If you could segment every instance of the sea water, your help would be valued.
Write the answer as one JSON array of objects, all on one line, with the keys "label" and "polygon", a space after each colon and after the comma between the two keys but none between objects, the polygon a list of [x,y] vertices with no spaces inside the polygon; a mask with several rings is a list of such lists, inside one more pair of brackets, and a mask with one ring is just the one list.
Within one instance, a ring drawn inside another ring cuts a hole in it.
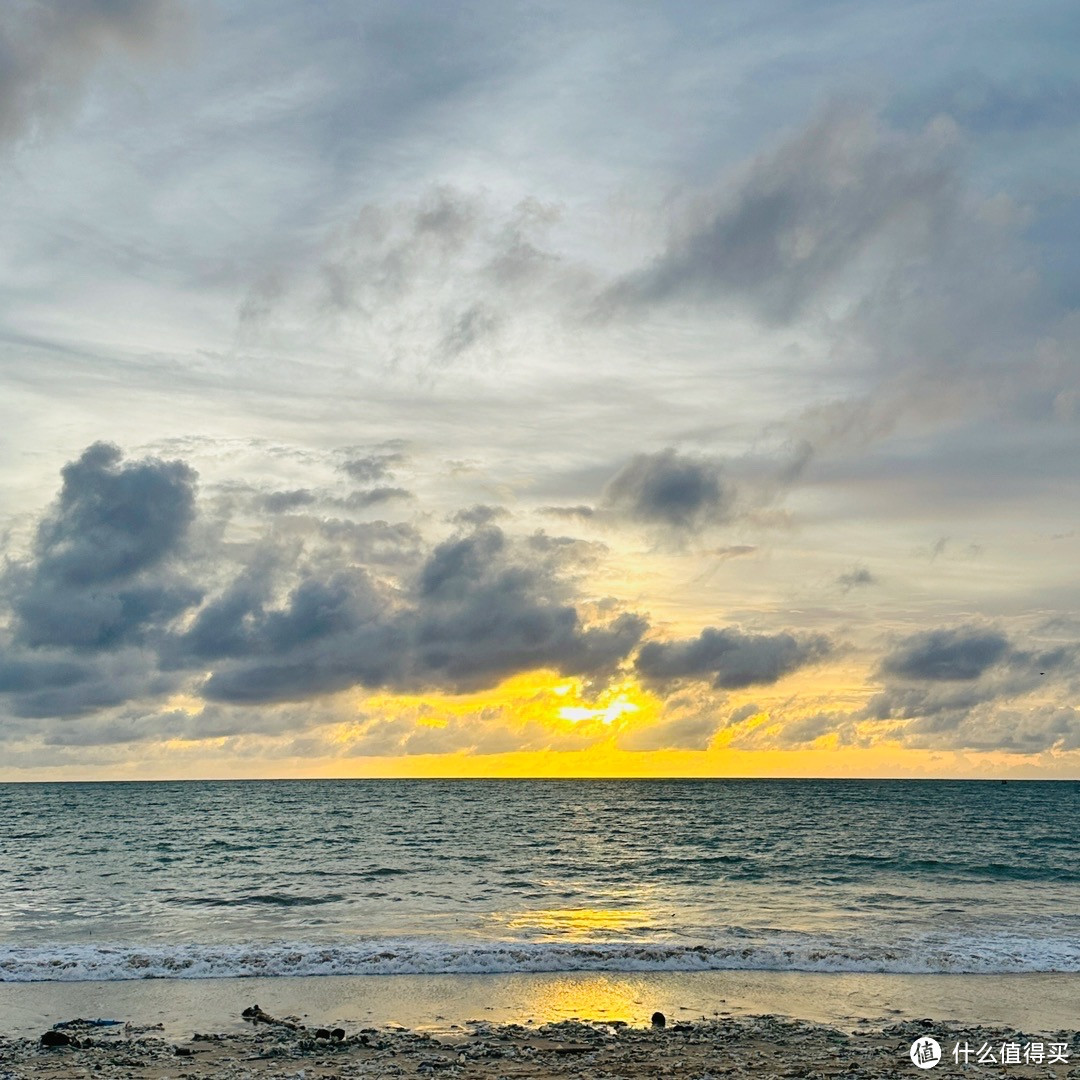
[{"label": "sea water", "polygon": [[782,780],[332,781],[0,784],[0,982],[439,973],[775,971],[779,972],[960,973],[1080,972],[1080,782],[786,781]]}]

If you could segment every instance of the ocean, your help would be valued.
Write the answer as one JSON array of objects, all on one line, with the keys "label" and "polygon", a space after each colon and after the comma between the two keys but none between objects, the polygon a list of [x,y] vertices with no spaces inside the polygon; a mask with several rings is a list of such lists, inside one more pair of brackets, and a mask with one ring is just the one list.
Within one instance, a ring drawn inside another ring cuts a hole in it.
[{"label": "ocean", "polygon": [[0,982],[380,975],[488,974],[557,972],[1080,973],[1080,783],[800,780],[650,781],[607,780],[135,782],[0,785]]}]

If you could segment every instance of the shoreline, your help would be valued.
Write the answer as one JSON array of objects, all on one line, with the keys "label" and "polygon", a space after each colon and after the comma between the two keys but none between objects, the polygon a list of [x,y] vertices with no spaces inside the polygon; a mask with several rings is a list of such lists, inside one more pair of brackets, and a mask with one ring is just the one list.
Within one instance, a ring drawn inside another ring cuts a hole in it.
[{"label": "shoreline", "polygon": [[846,1031],[931,1016],[949,1022],[1038,1031],[1058,1030],[1078,1023],[1075,1004],[1080,997],[1080,974],[920,975],[754,971],[705,972],[584,972],[556,973],[308,976],[262,978],[156,979],[98,982],[0,982],[0,1036],[35,1037],[55,1024],[82,1017],[161,1026],[164,1037],[184,1040],[197,1030],[240,1035],[246,1028],[240,1010],[256,1002],[274,1016],[297,1016],[304,1024],[347,1028],[397,1026],[442,1034],[473,1019],[496,1024],[538,1025],[578,1019],[645,1025],[655,1010],[675,1020],[777,1014]]},{"label": "shoreline", "polygon": [[[1073,1031],[1026,1033],[1016,1029],[947,1024],[926,1019],[904,1021],[848,1033],[829,1026],[769,1015],[632,1027],[606,1021],[565,1021],[541,1026],[495,1025],[477,1021],[441,1035],[411,1030],[370,1027],[348,1031],[301,1029],[275,1021],[235,1034],[197,1033],[186,1042],[173,1042],[145,1029],[119,1029],[113,1036],[98,1028],[69,1025],[52,1040],[65,1045],[45,1046],[40,1039],[0,1040],[0,1074],[7,1080],[42,1080],[46,1077],[116,1079],[133,1077],[235,1080],[342,1080],[354,1077],[446,1077],[455,1080],[571,1080],[607,1076],[636,1080],[655,1077],[838,1077],[881,1080],[912,1070],[913,1056],[930,1035],[938,1040],[930,1052],[941,1056],[935,1075],[999,1075],[1003,1063],[1015,1077],[1072,1077],[1080,1045]],[[1015,1046],[1016,1064],[1004,1055]]]}]

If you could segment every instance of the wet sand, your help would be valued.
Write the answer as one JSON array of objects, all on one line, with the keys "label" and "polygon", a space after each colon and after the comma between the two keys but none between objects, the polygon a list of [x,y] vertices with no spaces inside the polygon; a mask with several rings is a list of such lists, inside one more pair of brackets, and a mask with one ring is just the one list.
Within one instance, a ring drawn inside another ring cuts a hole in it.
[{"label": "wet sand", "polygon": [[713,972],[563,973],[295,977],[291,978],[165,979],[98,982],[0,983],[0,1035],[35,1037],[55,1023],[79,1017],[104,1018],[156,1026],[170,1039],[188,1039],[194,1031],[240,1033],[245,1029],[239,1011],[256,1001],[274,1015],[296,1014],[306,1025],[356,1028],[396,1025],[435,1033],[474,1018],[494,1023],[541,1024],[571,1019],[622,1020],[641,1027],[656,1009],[678,1020],[778,1013],[851,1031],[865,1021],[882,1026],[904,1019],[928,1017],[962,1023],[1043,1031],[1080,1025],[1080,974],[956,975],[884,975],[841,973],[718,971]]}]

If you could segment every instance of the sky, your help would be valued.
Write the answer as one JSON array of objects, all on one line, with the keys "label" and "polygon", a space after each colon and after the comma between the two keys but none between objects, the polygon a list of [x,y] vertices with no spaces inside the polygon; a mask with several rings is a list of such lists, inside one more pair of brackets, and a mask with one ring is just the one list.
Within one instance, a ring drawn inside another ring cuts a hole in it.
[{"label": "sky", "polygon": [[0,780],[317,776],[887,776],[1080,778],[1080,315],[1080,10],[1071,0],[856,2],[346,2],[194,0],[14,0],[0,15]]}]

